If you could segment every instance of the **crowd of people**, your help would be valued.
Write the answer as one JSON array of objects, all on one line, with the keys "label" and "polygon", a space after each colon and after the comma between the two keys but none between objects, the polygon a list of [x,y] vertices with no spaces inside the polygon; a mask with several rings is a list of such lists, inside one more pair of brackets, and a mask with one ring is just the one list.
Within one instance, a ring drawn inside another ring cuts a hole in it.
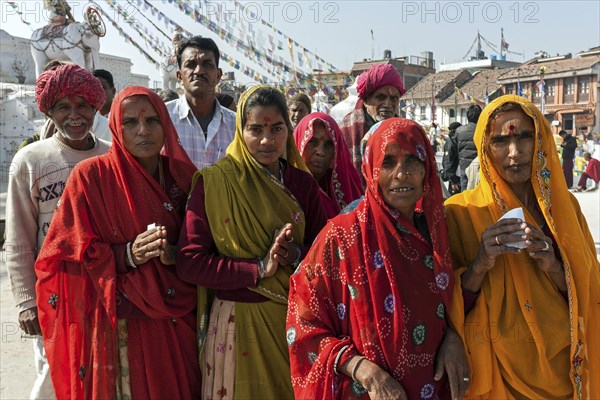
[{"label": "crowd of people", "polygon": [[[549,123],[531,101],[512,95],[501,96],[482,109],[475,105],[467,110],[468,125],[450,124],[441,173],[437,167],[438,126],[428,133],[416,122],[398,117],[399,103],[405,91],[401,76],[391,65],[375,65],[357,78],[357,102],[339,124],[328,113],[312,112],[310,98],[303,94],[288,98],[276,88],[260,85],[249,88],[237,99],[215,92],[222,75],[219,49],[213,40],[199,36],[181,40],[176,55],[181,93],[130,86],[117,91],[111,74],[103,69],[90,72],[74,64],[53,63],[36,80],[36,101],[48,118],[40,140],[27,142],[12,160],[17,169],[10,175],[7,202],[7,266],[22,330],[33,337],[37,379],[30,398],[207,399],[411,399],[508,398],[600,399],[600,266],[592,237],[575,197],[569,191],[567,151],[561,163]],[[589,166],[575,189],[585,190],[588,178],[598,182],[600,167],[587,152]]]}]

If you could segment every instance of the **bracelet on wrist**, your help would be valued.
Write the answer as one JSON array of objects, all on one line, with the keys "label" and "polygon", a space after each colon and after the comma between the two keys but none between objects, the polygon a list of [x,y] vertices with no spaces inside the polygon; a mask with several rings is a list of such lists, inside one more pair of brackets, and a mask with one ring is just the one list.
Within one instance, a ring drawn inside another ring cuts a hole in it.
[{"label": "bracelet on wrist", "polygon": [[292,243],[292,247],[294,248],[297,253],[296,259],[294,261],[290,266],[297,268],[300,263],[301,259],[301,250],[300,246],[294,243]]},{"label": "bracelet on wrist", "polygon": [[363,361],[367,358],[363,356],[355,363],[354,368],[353,368],[351,373],[351,377],[354,382],[357,382],[356,376],[356,372],[358,369],[358,368],[362,361]]},{"label": "bracelet on wrist", "polygon": [[338,375],[339,375],[338,367],[339,361],[342,355],[349,347],[349,345],[344,345],[338,353],[334,361],[333,368],[335,374]]},{"label": "bracelet on wrist", "polygon": [[127,259],[131,268],[137,268],[137,266],[134,262],[131,248],[132,244],[131,242],[128,242],[126,248]]},{"label": "bracelet on wrist", "polygon": [[265,276],[265,267],[263,259],[259,258],[258,259],[258,275],[259,279],[263,279]]}]

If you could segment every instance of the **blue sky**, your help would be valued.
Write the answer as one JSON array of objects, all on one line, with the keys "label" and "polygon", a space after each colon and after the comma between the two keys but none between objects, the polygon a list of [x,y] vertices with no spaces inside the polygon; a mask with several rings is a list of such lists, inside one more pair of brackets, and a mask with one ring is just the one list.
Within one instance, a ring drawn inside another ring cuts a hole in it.
[{"label": "blue sky", "polygon": [[[584,1],[353,1],[298,1],[242,2],[247,8],[307,48],[341,69],[350,69],[354,61],[370,58],[373,50],[376,58],[381,58],[385,49],[391,50],[393,56],[412,55],[418,56],[424,51],[432,51],[437,64],[462,61],[474,40],[478,31],[496,47],[500,45],[500,30],[504,27],[504,35],[510,50],[524,55],[509,55],[509,60],[525,61],[542,49],[552,55],[577,52],[600,45],[600,2],[594,0]],[[41,1],[14,1],[31,27],[25,25],[5,0],[0,0],[0,27],[15,36],[29,37],[33,28],[41,27],[44,23]],[[134,64],[132,72],[150,75],[153,80],[160,80],[159,71],[150,64],[107,23],[109,33],[101,41],[101,52],[131,58]],[[260,71],[257,66],[238,54],[236,50],[166,1],[150,0],[153,5],[191,32],[215,38],[221,49]],[[211,1],[212,7],[203,1],[191,1],[206,14],[235,9],[233,3],[226,1]],[[87,1],[70,1],[76,17],[79,21]],[[144,47],[144,42],[122,20],[118,23]],[[138,0],[125,0],[117,2],[133,12]],[[250,23],[253,19],[238,12],[234,18]],[[141,15],[131,12],[139,22],[149,27],[149,23]],[[111,11],[106,2],[99,0],[99,4],[107,11]],[[265,28],[260,22],[254,25],[257,31]],[[248,80],[238,71],[237,76],[240,81]],[[483,47],[487,55],[495,52],[489,48]],[[172,30],[158,23],[169,35]],[[231,70],[228,65],[223,65],[224,71]]]}]

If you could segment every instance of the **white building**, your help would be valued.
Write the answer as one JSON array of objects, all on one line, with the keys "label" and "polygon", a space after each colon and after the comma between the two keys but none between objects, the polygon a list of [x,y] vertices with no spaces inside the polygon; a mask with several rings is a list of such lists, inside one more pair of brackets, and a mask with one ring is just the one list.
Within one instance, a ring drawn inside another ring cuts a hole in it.
[{"label": "white building", "polygon": [[[13,36],[0,28],[0,82],[11,83],[18,83],[18,69],[22,69],[22,74],[25,79],[24,84],[35,84],[35,64],[31,55],[30,44],[30,39]],[[127,58],[104,54],[100,53],[100,64],[98,68],[108,70],[113,76],[117,91],[127,86],[136,85],[149,87],[150,79],[147,75],[134,74],[131,72],[132,62]]]},{"label": "white building", "polygon": [[[13,157],[23,140],[30,137],[39,132],[45,117],[38,109],[35,100],[35,65],[30,49],[30,39],[13,36],[0,28],[0,224],[4,217],[4,196],[7,189],[8,177],[11,172],[10,165]],[[128,58],[114,56],[101,53],[99,68],[109,70],[113,76],[117,91],[127,86],[136,85],[149,87],[150,76],[131,73],[132,62]]]}]

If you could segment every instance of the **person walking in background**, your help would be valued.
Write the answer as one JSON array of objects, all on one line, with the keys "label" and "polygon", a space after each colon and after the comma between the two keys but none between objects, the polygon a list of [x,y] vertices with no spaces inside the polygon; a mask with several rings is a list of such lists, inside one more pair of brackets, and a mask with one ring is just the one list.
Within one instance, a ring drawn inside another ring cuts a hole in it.
[{"label": "person walking in background", "polygon": [[458,122],[452,122],[449,126],[448,138],[444,144],[442,163],[442,180],[448,182],[448,188],[451,196],[452,195],[460,192],[460,178],[457,173],[459,162],[457,151],[458,150],[456,134],[456,129],[462,125]]},{"label": "person walking in background", "polygon": [[600,161],[592,157],[590,153],[586,151],[583,155],[584,160],[588,163],[585,170],[582,174],[579,180],[577,187],[574,191],[579,192],[587,190],[587,180],[590,179],[594,182],[595,186],[593,188],[594,191],[598,188],[598,184],[600,180]]},{"label": "person walking in background", "polygon": [[460,172],[459,172],[461,191],[467,190],[468,182],[468,178],[466,174],[466,169],[477,156],[477,151],[473,139],[479,117],[481,113],[481,106],[474,104],[467,109],[467,117],[468,123],[456,129],[457,156],[458,154]]},{"label": "person walking in background", "polygon": [[560,146],[562,147],[562,168],[567,186],[570,189],[573,185],[573,176],[574,162],[575,152],[577,148],[577,141],[575,137],[568,133],[564,130],[559,131],[559,135],[563,140]]}]

